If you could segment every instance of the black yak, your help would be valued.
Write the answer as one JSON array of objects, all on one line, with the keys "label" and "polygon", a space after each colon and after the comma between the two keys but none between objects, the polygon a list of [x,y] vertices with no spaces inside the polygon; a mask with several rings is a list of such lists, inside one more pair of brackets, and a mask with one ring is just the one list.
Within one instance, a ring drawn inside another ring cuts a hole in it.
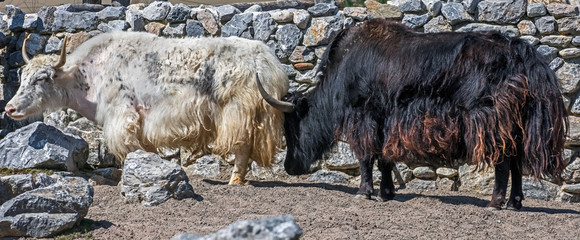
[{"label": "black yak", "polygon": [[523,198],[522,173],[530,172],[535,178],[548,177],[558,179],[565,166],[562,155],[568,125],[567,114],[555,74],[532,46],[519,38],[507,37],[495,32],[447,33],[416,33],[401,24],[375,18],[362,24],[342,30],[329,45],[322,59],[319,71],[320,81],[314,90],[306,94],[294,93],[288,95],[281,101],[271,97],[259,87],[265,100],[285,113],[285,135],[287,143],[287,155],[284,165],[288,173],[294,175],[307,173],[310,165],[342,137],[350,144],[360,162],[361,182],[357,197],[369,198],[373,194],[372,167],[376,159],[382,175],[379,194],[380,200],[394,199],[394,186],[391,176],[391,171],[396,162],[429,164],[435,166],[446,165],[460,158],[474,164],[495,167],[495,186],[489,207],[499,209],[504,206],[510,170],[512,175],[512,186],[507,208],[520,209]]}]

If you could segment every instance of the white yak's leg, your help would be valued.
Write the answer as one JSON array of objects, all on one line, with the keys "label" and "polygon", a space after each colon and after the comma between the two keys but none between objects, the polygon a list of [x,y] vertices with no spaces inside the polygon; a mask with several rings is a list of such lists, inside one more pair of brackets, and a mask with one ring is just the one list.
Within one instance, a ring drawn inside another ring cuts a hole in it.
[{"label": "white yak's leg", "polygon": [[235,156],[235,162],[229,184],[232,185],[232,184],[247,185],[249,182],[244,179],[247,173],[248,169],[249,158],[252,151],[251,146],[247,143],[242,143],[236,145],[233,152]]}]

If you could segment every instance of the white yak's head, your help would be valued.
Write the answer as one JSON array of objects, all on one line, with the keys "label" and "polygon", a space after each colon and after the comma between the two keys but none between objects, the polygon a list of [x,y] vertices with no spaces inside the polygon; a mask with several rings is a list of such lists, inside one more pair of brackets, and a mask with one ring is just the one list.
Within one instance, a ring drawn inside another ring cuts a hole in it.
[{"label": "white yak's head", "polygon": [[22,47],[22,55],[26,64],[22,69],[22,73],[20,77],[20,86],[16,94],[8,103],[5,108],[6,114],[13,119],[18,120],[43,113],[46,110],[59,108],[64,106],[61,90],[63,86],[56,81],[58,74],[61,73],[61,69],[66,61],[66,44],[68,40],[68,35],[63,42],[60,56],[50,55],[40,55],[32,59],[29,59],[26,52],[26,43],[28,36],[24,41]]}]

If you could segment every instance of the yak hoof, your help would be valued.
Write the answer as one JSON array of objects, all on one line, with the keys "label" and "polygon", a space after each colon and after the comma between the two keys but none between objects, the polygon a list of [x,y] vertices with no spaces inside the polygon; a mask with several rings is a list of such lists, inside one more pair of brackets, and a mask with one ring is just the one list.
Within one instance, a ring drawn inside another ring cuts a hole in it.
[{"label": "yak hoof", "polygon": [[238,177],[235,177],[230,180],[229,185],[238,185],[245,186],[249,184],[249,181],[243,180]]},{"label": "yak hoof", "polygon": [[501,207],[497,206],[493,206],[489,205],[487,207],[488,210],[497,211],[501,210]]},{"label": "yak hoof", "polygon": [[511,203],[510,201],[506,207],[506,209],[513,210],[520,210],[522,208],[522,204],[520,203]]},{"label": "yak hoof", "polygon": [[355,199],[361,199],[370,200],[371,198],[371,196],[370,195],[360,194],[356,194],[355,197]]}]

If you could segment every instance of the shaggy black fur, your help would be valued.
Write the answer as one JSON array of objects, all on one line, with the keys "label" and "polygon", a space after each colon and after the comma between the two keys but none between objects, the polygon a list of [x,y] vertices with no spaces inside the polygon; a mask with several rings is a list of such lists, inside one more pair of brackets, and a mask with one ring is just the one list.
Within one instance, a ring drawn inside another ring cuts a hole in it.
[{"label": "shaggy black fur", "polygon": [[507,207],[519,209],[523,198],[521,187],[522,172],[526,170],[537,178],[548,176],[558,179],[565,166],[562,154],[568,122],[556,75],[532,47],[519,38],[506,37],[498,33],[441,33],[429,34],[417,33],[398,23],[376,19],[340,32],[329,45],[321,63],[319,85],[307,95],[294,94],[287,96],[286,101],[296,104],[296,111],[286,114],[285,130],[288,149],[285,167],[288,174],[304,174],[313,162],[331,147],[337,138],[344,137],[359,158],[362,178],[359,195],[369,198],[372,193],[372,166],[376,159],[383,175],[379,195],[382,200],[393,199],[394,189],[390,173],[395,162],[431,164],[435,166],[450,165],[458,159],[465,159],[472,163],[496,167],[496,187],[489,207],[499,208],[504,204],[508,179],[511,169],[513,186]]}]

